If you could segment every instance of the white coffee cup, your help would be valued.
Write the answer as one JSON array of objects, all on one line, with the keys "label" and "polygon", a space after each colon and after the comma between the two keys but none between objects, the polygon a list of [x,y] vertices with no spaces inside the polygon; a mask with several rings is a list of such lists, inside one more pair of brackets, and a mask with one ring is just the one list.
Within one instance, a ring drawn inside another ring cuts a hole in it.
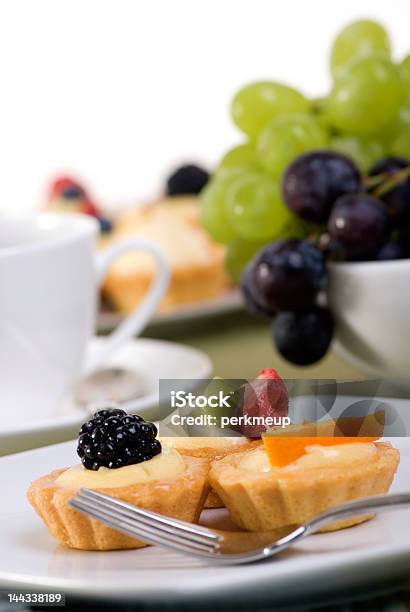
[{"label": "white coffee cup", "polygon": [[[169,284],[169,268],[161,252],[152,244],[139,239],[130,239],[119,242],[97,255],[95,245],[99,230],[96,220],[83,215],[41,214],[26,218],[0,217],[0,395],[2,408],[19,412],[22,418],[49,415],[56,411],[59,401],[70,389],[80,374],[91,371],[103,363],[106,358],[128,339],[141,332],[155,311]],[[114,259],[129,250],[144,250],[153,256],[157,264],[158,273],[144,300],[129,317],[125,319],[107,339],[102,352],[92,355],[92,361],[86,358],[87,345],[95,330],[99,286],[109,265]]]},{"label": "white coffee cup", "polygon": [[398,378],[409,381],[410,377],[410,260],[398,260],[394,261],[345,263],[334,263],[329,266],[329,282],[328,293],[330,306],[336,319],[336,332],[337,336],[336,350],[360,369],[371,376],[380,378]]}]

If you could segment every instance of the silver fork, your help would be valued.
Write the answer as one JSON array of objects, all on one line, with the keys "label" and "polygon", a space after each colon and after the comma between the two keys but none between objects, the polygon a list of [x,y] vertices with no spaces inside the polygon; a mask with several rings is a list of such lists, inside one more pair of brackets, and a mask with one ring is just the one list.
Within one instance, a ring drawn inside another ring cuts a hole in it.
[{"label": "silver fork", "polygon": [[374,497],[358,500],[332,509],[318,516],[309,522],[283,535],[283,530],[264,532],[223,532],[172,518],[143,509],[89,489],[82,489],[69,503],[73,508],[102,522],[114,529],[130,536],[138,538],[149,544],[157,545],[214,563],[236,565],[263,560],[274,556],[303,538],[314,533],[334,521],[353,517],[364,514],[374,514],[399,509],[410,508],[410,493],[405,493]]}]

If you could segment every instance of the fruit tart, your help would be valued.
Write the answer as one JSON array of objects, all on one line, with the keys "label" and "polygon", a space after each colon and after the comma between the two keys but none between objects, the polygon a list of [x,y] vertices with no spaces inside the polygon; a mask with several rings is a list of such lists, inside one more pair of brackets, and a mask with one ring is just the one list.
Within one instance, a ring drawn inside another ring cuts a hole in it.
[{"label": "fruit tart", "polygon": [[[213,462],[233,453],[240,452],[247,452],[253,450],[262,444],[261,440],[252,440],[244,436],[238,437],[171,437],[163,438],[166,444],[180,453],[185,456],[200,458],[207,461],[209,465]],[[204,506],[207,509],[224,507],[224,503],[212,487],[207,496]]]},{"label": "fruit tart", "polygon": [[[211,463],[234,453],[241,452],[245,453],[253,450],[262,445],[261,435],[264,429],[261,425],[251,427],[246,425],[241,428],[242,435],[234,436],[190,437],[165,437],[164,442],[169,446],[176,449],[184,455],[206,459]],[[256,379],[252,381],[251,392],[245,391],[242,411],[250,416],[281,417],[288,415],[288,392],[285,384],[274,368],[265,368],[260,371]],[[205,508],[220,508],[225,505],[215,490],[211,488],[205,503]]]},{"label": "fruit tart", "polygon": [[77,452],[81,459],[81,464],[68,468],[56,470],[32,482],[28,490],[28,499],[56,540],[62,545],[76,549],[97,550],[129,549],[147,546],[144,542],[113,530],[99,521],[84,515],[69,506],[68,502],[81,487],[93,489],[134,505],[175,518],[191,522],[197,521],[209,490],[207,479],[210,462],[201,458],[184,456],[174,449],[164,446],[156,439],[157,431],[154,424],[146,422],[139,416],[127,415],[122,409],[99,410],[80,430]]},{"label": "fruit tart", "polygon": [[[118,216],[115,228],[108,241],[104,241],[103,247],[125,238],[138,237],[156,244],[163,252],[170,266],[171,272],[170,286],[160,306],[161,311],[176,305],[185,304],[215,297],[224,292],[230,285],[223,263],[225,250],[223,246],[216,244],[206,233],[199,222],[199,205],[196,197],[190,196],[178,197],[174,196],[141,207],[123,211]],[[142,299],[156,275],[155,261],[148,254],[139,252],[132,252],[121,256],[112,264],[104,281],[103,294],[106,301],[118,311],[124,313],[130,313]]]},{"label": "fruit tart", "polygon": [[[250,452],[232,454],[212,464],[209,478],[212,486],[221,498],[229,511],[232,521],[240,527],[250,531],[261,531],[303,524],[319,514],[337,505],[357,499],[387,493],[390,487],[399,462],[399,452],[388,443],[377,442],[378,436],[335,437],[334,433],[327,433],[326,429],[335,428],[334,421],[328,420],[325,426],[325,432],[311,433],[312,424],[307,424],[299,428],[298,436],[264,435],[264,445]],[[331,523],[324,531],[339,529],[363,522],[372,517],[363,515]]]}]

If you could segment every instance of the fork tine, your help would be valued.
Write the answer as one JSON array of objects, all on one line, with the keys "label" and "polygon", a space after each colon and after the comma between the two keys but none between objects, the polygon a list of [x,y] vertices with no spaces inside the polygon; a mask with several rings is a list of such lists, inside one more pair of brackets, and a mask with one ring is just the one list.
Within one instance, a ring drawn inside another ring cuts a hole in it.
[{"label": "fork tine", "polygon": [[203,541],[195,534],[185,534],[185,532],[175,532],[172,527],[168,529],[166,526],[153,524],[147,521],[141,522],[139,517],[135,517],[123,513],[114,506],[110,506],[106,501],[105,505],[98,502],[86,500],[87,499],[77,498],[74,505],[79,503],[86,511],[97,510],[101,516],[106,516],[109,520],[120,521],[125,525],[134,526],[140,530],[144,530],[147,534],[151,533],[161,538],[165,537],[173,541],[183,541],[188,543],[197,549],[206,550],[214,550],[217,543],[213,541]]},{"label": "fork tine", "polygon": [[130,519],[118,513],[116,509],[108,510],[97,505],[88,505],[85,501],[74,498],[68,503],[73,507],[79,511],[105,523],[110,527],[133,537],[137,537],[150,544],[158,545],[175,550],[187,553],[205,556],[210,555],[215,550],[216,544],[207,544],[188,540],[185,535],[177,535],[165,531],[160,532],[154,527],[139,523],[137,519]]},{"label": "fork tine", "polygon": [[103,505],[109,508],[116,507],[117,510],[125,515],[134,517],[150,526],[155,524],[159,527],[166,527],[168,532],[171,527],[174,532],[182,532],[194,535],[197,541],[210,541],[217,542],[221,540],[221,536],[204,527],[162,515],[139,507],[95,491],[87,489],[81,489],[77,495],[77,499],[85,499],[94,503],[98,502]]}]

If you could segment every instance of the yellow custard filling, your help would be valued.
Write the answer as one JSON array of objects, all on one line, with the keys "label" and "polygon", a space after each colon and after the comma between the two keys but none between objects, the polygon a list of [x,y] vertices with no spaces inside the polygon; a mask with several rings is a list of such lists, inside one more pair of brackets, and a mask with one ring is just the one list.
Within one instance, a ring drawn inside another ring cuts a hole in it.
[{"label": "yellow custard filling", "polygon": [[169,437],[161,438],[161,442],[165,442],[169,447],[177,449],[195,449],[204,448],[223,449],[231,446],[235,447],[248,442],[248,438],[243,436],[233,437],[190,437]]},{"label": "yellow custard filling", "polygon": [[364,443],[356,442],[354,443],[342,444],[334,446],[327,446],[313,445],[306,447],[306,453],[293,462],[284,467],[275,467],[270,464],[268,456],[266,452],[263,448],[259,448],[244,455],[238,465],[239,468],[250,471],[263,472],[269,472],[275,470],[289,471],[290,470],[309,469],[349,465],[353,462],[365,462],[372,459],[376,452],[376,448],[373,443]]},{"label": "yellow custard filling", "polygon": [[67,469],[56,479],[56,485],[67,488],[108,488],[121,487],[156,480],[163,480],[170,479],[184,472],[185,468],[185,464],[181,455],[175,450],[171,448],[163,447],[162,452],[153,458],[147,461],[115,469],[111,469],[102,467],[95,471],[86,469],[80,464]]}]

